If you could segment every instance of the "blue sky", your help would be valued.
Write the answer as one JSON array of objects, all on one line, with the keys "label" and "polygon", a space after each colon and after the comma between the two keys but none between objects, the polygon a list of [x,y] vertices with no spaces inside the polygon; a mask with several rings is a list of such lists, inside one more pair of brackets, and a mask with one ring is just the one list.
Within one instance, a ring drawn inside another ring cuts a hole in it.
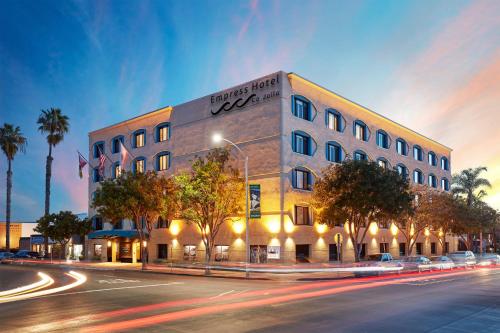
[{"label": "blue sky", "polygon": [[[259,1],[19,1],[3,0],[0,12],[0,121],[20,125],[29,142],[27,153],[18,155],[14,162],[13,220],[34,220],[43,214],[44,166],[48,147],[40,133],[36,132],[36,121],[41,109],[59,106],[71,119],[71,130],[64,142],[55,148],[51,211],[67,209],[77,212],[86,211],[87,183],[77,177],[76,150],[87,152],[89,131],[168,105],[174,105],[277,70],[293,71],[443,143],[453,148],[452,171],[480,165],[489,166],[488,176],[494,185],[487,200],[500,209],[500,135],[498,130],[500,91],[500,1],[310,1]],[[5,181],[6,161],[3,155],[0,159],[0,220],[5,217]]]}]

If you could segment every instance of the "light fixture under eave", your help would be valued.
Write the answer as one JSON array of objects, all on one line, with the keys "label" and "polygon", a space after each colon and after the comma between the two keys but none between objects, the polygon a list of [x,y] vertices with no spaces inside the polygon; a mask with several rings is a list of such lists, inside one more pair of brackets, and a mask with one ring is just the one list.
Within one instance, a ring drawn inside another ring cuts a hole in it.
[{"label": "light fixture under eave", "polygon": [[378,232],[378,226],[377,222],[372,222],[369,227],[370,234],[372,235],[376,235]]},{"label": "light fixture under eave", "polygon": [[398,228],[395,223],[392,223],[390,229],[392,235],[395,236],[397,235],[399,230],[398,229]]}]

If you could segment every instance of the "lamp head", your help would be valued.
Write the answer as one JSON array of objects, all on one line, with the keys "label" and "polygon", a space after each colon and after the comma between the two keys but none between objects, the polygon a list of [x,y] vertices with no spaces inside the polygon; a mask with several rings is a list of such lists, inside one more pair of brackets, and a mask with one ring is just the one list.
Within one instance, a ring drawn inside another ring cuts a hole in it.
[{"label": "lamp head", "polygon": [[212,139],[213,143],[217,144],[222,142],[223,138],[221,134],[219,133],[215,133],[214,135],[213,133]]}]

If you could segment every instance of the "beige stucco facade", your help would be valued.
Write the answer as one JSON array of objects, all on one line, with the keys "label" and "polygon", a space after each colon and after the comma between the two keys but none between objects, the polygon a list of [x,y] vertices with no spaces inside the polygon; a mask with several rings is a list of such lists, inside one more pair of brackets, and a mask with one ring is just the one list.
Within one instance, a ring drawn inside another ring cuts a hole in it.
[{"label": "beige stucco facade", "polygon": [[[112,176],[113,163],[120,161],[120,153],[112,153],[112,139],[118,136],[123,136],[125,146],[132,156],[123,167],[130,171],[133,158],[145,157],[146,170],[155,170],[157,153],[170,152],[170,168],[159,173],[170,175],[189,168],[192,158],[204,154],[214,147],[211,138],[214,133],[219,133],[239,146],[249,158],[249,183],[261,185],[261,217],[250,220],[250,244],[255,254],[255,246],[262,246],[259,258],[271,262],[295,262],[299,247],[312,262],[326,262],[333,258],[331,244],[335,244],[334,235],[339,233],[343,236],[342,251],[344,261],[353,260],[352,246],[341,227],[328,229],[317,225],[310,209],[310,225],[296,225],[295,205],[309,206],[311,192],[294,188],[292,182],[293,170],[298,167],[309,170],[313,177],[320,175],[323,168],[332,163],[326,159],[325,149],[327,142],[334,141],[341,145],[345,155],[351,156],[355,150],[363,150],[373,161],[383,156],[392,168],[402,162],[411,172],[418,168],[426,176],[433,173],[438,179],[451,179],[450,169],[442,170],[439,161],[442,156],[450,160],[451,149],[400,125],[307,80],[293,73],[278,72],[174,107],[168,107],[89,133],[89,153],[91,165],[98,166],[98,158],[93,158],[94,144],[102,141],[107,156],[105,177]],[[160,252],[169,260],[178,261],[186,260],[187,246],[196,246],[189,250],[197,255],[189,260],[203,261],[204,251],[200,233],[195,227],[179,220],[172,220],[168,228],[154,229],[147,245],[149,260],[154,262]],[[228,222],[218,236],[217,244],[223,246],[229,261],[245,261],[244,220],[243,215],[240,221]],[[95,245],[100,246],[101,260],[120,260],[119,242],[131,242],[132,257],[137,258],[138,241],[115,238],[88,240],[88,257],[95,257]],[[393,256],[398,257],[403,238],[389,229],[379,229],[367,234],[365,241],[367,254],[380,252],[380,243],[386,243]],[[293,152],[292,135],[296,130],[310,135],[313,148],[310,156]],[[310,103],[312,120],[297,118],[292,112],[293,96],[302,96]],[[343,131],[334,131],[325,126],[326,109],[334,109],[341,114],[345,122]],[[370,134],[367,143],[355,138],[352,128],[354,120],[361,120],[368,126]],[[431,235],[422,235],[418,242],[422,244],[422,254],[431,255],[431,245],[440,254],[439,242]],[[375,141],[375,132],[381,128],[389,135],[391,144],[388,149],[378,147]],[[169,123],[169,140],[157,142],[156,125]],[[144,129],[146,137],[144,148],[133,148],[133,132]],[[395,139],[402,137],[411,149],[408,156],[399,155],[395,148]],[[416,161],[411,154],[412,145],[422,146],[424,153],[424,161]],[[99,183],[93,181],[93,169],[89,178],[89,203]],[[426,154],[432,150],[438,157],[437,167],[429,165]],[[243,160],[234,149],[235,163],[243,170]],[[457,249],[456,239],[449,237],[449,250]],[[125,222],[122,228],[131,229],[131,223]],[[89,205],[89,217],[96,213]],[[103,229],[112,229],[111,225],[104,223]]]}]

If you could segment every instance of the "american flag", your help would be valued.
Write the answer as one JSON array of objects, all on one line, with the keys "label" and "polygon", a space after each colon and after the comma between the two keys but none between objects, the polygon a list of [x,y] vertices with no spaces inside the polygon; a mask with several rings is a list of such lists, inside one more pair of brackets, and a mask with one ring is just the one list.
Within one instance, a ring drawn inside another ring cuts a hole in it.
[{"label": "american flag", "polygon": [[78,152],[79,162],[79,177],[82,178],[83,178],[83,169],[87,164],[87,160],[82,156],[80,152]]},{"label": "american flag", "polygon": [[125,170],[125,166],[126,160],[127,159],[129,154],[123,143],[120,140],[120,164],[121,170]]},{"label": "american flag", "polygon": [[98,165],[99,175],[102,180],[104,177],[105,163],[106,157],[104,153],[102,152],[100,148],[99,149],[99,167]]}]

